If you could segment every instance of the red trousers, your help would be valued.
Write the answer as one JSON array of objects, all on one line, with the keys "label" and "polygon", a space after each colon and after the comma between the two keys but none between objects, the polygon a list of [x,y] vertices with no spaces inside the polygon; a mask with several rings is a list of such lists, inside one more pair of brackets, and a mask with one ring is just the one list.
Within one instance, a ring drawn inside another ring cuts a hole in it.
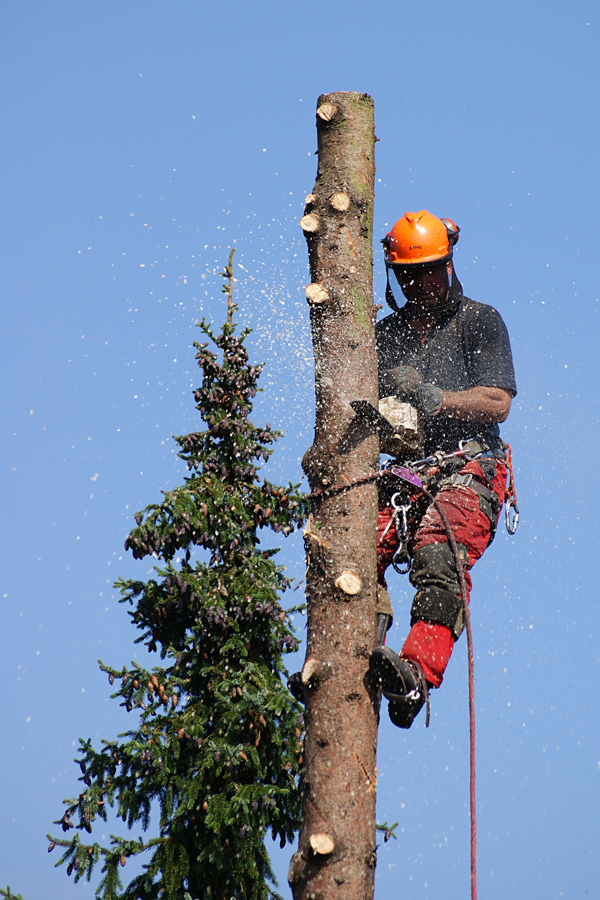
[{"label": "red trousers", "polygon": [[[448,545],[446,529],[438,512],[418,490],[411,494],[411,505],[408,515],[409,550],[412,558],[411,583],[417,590],[413,604],[410,631],[400,652],[401,657],[418,662],[428,682],[437,688],[441,683],[459,630],[453,623],[461,618],[462,602],[459,578],[455,560]],[[468,462],[457,474],[465,481],[472,475],[471,485],[456,483],[429,489],[443,509],[461,552],[469,594],[472,586],[469,570],[481,556],[491,541],[504,499],[507,475],[506,465],[500,460],[485,458]],[[378,520],[378,579],[381,586],[387,589],[385,575],[399,543],[387,497],[381,499]],[[476,490],[481,485],[485,490]]]}]

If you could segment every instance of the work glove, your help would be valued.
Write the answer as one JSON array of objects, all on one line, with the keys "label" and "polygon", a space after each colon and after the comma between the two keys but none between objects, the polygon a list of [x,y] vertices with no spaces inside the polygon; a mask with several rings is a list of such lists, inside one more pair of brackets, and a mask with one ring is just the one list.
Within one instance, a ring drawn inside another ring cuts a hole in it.
[{"label": "work glove", "polygon": [[394,396],[399,400],[410,404],[426,417],[433,417],[440,411],[443,394],[442,389],[430,383],[424,382],[416,369],[410,366],[401,366],[383,371],[380,374],[380,396]]}]

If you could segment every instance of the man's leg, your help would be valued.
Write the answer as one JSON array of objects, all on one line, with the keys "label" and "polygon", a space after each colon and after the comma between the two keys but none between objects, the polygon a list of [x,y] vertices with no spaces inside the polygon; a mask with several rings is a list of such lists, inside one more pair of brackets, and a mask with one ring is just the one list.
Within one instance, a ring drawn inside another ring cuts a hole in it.
[{"label": "man's leg", "polygon": [[[463,630],[463,607],[458,571],[443,522],[435,506],[431,505],[421,521],[413,541],[413,562],[410,579],[416,591],[411,612],[411,630],[402,648],[401,656],[419,664],[428,682],[436,688],[440,685],[454,645]],[[504,463],[495,460],[471,461],[458,474],[457,483],[446,485],[436,497],[447,518],[458,547],[465,570],[465,578],[469,595],[472,585],[469,571],[485,550],[493,537],[504,497],[507,471]],[[470,483],[466,483],[470,474],[474,477]]]},{"label": "man's leg", "polygon": [[[386,647],[373,651],[370,667],[390,702],[389,710],[392,721],[400,727],[410,727],[414,718],[428,698],[428,687],[439,687],[456,641],[463,628],[463,609],[458,572],[444,524],[435,506],[431,505],[419,523],[413,541],[413,562],[410,580],[417,589],[411,612],[411,629],[399,656]],[[444,511],[456,540],[465,569],[467,586],[470,593],[471,581],[468,571],[481,556],[492,539],[503,500],[507,472],[503,463],[493,460],[484,460],[482,465],[476,461],[469,462],[452,482],[439,492],[436,498]],[[379,553],[381,577],[392,556],[383,545]]]}]

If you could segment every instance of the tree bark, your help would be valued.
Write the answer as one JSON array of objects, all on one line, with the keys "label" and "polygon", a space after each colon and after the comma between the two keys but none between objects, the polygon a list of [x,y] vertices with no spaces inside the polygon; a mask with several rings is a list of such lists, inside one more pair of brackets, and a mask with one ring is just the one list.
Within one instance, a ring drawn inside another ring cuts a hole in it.
[{"label": "tree bark", "polygon": [[305,289],[310,308],[316,375],[316,417],[314,442],[302,461],[312,492],[318,492],[304,535],[308,562],[307,585],[308,607],[307,657],[302,673],[306,701],[303,812],[298,851],[292,858],[288,875],[295,900],[370,900],[374,892],[377,698],[368,681],[368,656],[376,641],[376,535],[377,493],[374,481],[352,485],[377,471],[379,456],[378,438],[349,428],[354,415],[349,401],[362,398],[377,406],[378,396],[372,284],[372,225],[374,190],[374,122],[372,98],[365,94],[340,92],[321,96],[317,103],[318,167],[316,183],[300,223],[307,239],[312,283]]}]

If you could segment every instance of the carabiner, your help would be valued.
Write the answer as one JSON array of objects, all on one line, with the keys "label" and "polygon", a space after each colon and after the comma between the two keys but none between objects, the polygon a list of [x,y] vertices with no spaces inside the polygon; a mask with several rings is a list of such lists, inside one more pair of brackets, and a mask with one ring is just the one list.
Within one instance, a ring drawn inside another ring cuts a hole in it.
[{"label": "carabiner", "polygon": [[408,523],[407,514],[411,504],[410,499],[404,503],[401,502],[401,494],[398,492],[392,496],[390,503],[393,510],[393,517],[395,524],[399,544],[392,559],[392,565],[395,571],[401,574],[407,574],[410,570],[412,562],[411,557],[408,551]]},{"label": "carabiner", "polygon": [[[407,533],[407,527],[406,510],[410,507],[410,502],[405,508],[398,500],[401,496],[401,492],[396,492],[391,496],[390,504],[392,511],[390,518],[384,530],[379,539],[382,543],[393,523],[400,541],[405,541]],[[403,510],[403,521],[401,527],[399,521],[399,512]]]},{"label": "carabiner", "polygon": [[[507,502],[505,506],[505,523],[507,531],[510,535],[514,535],[517,529],[520,517],[517,505],[513,502]],[[510,510],[513,510],[512,517]]]},{"label": "carabiner", "polygon": [[402,542],[398,547],[392,559],[392,566],[397,573],[403,575],[409,573],[412,565],[412,560],[406,543]]},{"label": "carabiner", "polygon": [[392,515],[389,520],[384,530],[379,539],[380,542],[382,543],[386,536],[392,525],[395,524],[395,517]]},{"label": "carabiner", "polygon": [[392,497],[390,503],[393,510],[393,516],[396,526],[397,535],[401,543],[406,543],[408,536],[408,526],[407,513],[411,505],[409,497],[406,503],[401,503],[401,493],[397,492]]}]

